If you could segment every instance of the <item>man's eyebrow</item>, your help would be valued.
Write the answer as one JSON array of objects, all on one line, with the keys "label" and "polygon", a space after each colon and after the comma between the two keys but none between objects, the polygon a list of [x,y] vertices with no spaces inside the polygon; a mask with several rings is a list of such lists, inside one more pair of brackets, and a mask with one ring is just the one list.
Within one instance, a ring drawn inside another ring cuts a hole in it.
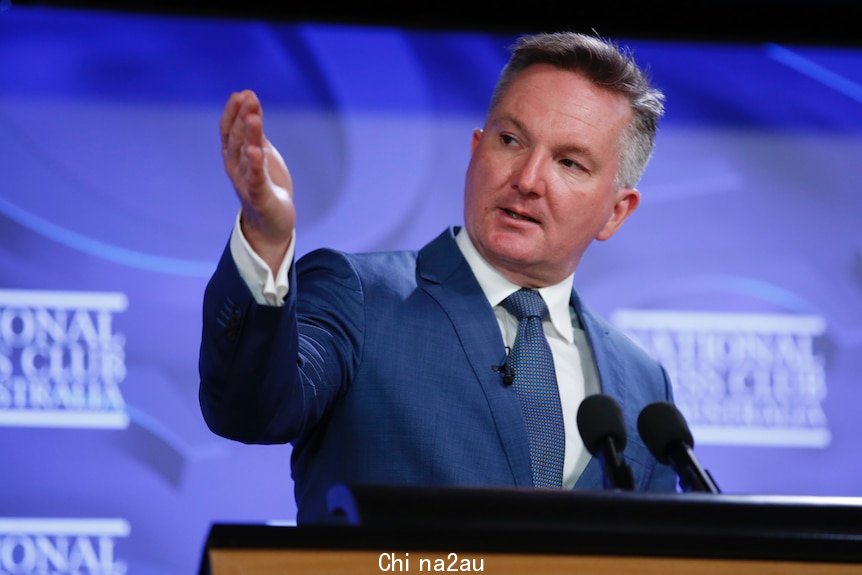
[{"label": "man's eyebrow", "polygon": [[529,137],[529,131],[523,123],[519,119],[512,115],[508,113],[500,116],[495,123],[499,125],[500,124],[510,124],[518,131],[527,134]]},{"label": "man's eyebrow", "polygon": [[[587,162],[593,165],[597,164],[598,160],[596,156],[588,147],[575,143],[569,143],[554,147],[554,151],[560,153],[577,155],[583,158]],[[506,124],[511,124],[515,130],[525,134],[530,138],[530,132],[522,122],[516,117],[508,113],[500,115],[497,121],[492,123],[497,125]]]}]

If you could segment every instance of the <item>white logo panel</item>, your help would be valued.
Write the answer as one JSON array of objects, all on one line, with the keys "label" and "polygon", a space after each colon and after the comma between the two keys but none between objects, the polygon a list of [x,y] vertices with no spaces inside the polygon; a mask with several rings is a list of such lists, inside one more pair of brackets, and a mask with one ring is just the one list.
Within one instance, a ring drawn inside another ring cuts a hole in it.
[{"label": "white logo panel", "polygon": [[113,316],[126,310],[128,303],[123,293],[0,290],[0,426],[53,427],[127,428],[129,419],[119,385],[126,376],[124,336],[113,331]]},{"label": "white logo panel", "polygon": [[817,347],[826,329],[825,319],[815,315],[700,312],[664,310],[626,310],[615,311],[611,320],[668,369],[674,388],[675,401],[687,420],[698,444],[750,445],[765,446],[824,447],[830,443],[831,436],[821,404],[827,393],[824,359]]},{"label": "white logo panel", "polygon": [[0,575],[49,574],[59,575],[74,574],[125,575],[128,570],[127,562],[116,558],[116,539],[130,536],[130,526],[124,519],[98,519],[0,518]]}]

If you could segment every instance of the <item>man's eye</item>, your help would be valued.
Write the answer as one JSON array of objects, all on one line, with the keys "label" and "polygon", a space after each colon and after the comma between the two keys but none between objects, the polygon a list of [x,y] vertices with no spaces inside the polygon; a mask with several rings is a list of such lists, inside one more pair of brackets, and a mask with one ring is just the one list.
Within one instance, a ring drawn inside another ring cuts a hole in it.
[{"label": "man's eye", "polygon": [[507,145],[513,144],[516,141],[514,137],[508,134],[501,134],[500,136],[500,140],[502,144]]},{"label": "man's eye", "polygon": [[568,169],[583,172],[588,172],[587,168],[584,165],[577,161],[569,158],[565,158],[560,160],[560,164]]}]

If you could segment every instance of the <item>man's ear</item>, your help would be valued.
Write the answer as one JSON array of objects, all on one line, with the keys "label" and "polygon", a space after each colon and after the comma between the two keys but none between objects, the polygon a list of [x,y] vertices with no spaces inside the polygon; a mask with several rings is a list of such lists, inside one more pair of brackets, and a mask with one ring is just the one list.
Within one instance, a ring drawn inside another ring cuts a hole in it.
[{"label": "man's ear", "polygon": [[596,239],[603,241],[608,239],[613,236],[622,225],[625,220],[635,211],[640,202],[640,194],[638,190],[634,188],[619,188],[616,193],[616,199],[611,216],[604,226],[597,235]]},{"label": "man's ear", "polygon": [[484,131],[480,128],[474,128],[472,135],[470,152],[473,153],[478,145],[481,139]]}]

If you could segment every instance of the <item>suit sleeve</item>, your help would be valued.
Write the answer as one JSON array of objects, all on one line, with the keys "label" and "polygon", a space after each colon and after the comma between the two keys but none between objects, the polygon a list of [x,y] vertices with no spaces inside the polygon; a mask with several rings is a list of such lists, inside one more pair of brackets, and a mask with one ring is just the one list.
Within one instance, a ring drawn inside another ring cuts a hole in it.
[{"label": "suit sleeve", "polygon": [[360,356],[363,315],[363,298],[358,277],[346,258],[331,252],[311,253],[290,268],[290,289],[282,307],[258,305],[241,277],[227,247],[205,290],[199,365],[200,380],[199,399],[204,420],[214,433],[240,442],[265,444],[291,442],[310,430],[326,413],[349,385]]}]

